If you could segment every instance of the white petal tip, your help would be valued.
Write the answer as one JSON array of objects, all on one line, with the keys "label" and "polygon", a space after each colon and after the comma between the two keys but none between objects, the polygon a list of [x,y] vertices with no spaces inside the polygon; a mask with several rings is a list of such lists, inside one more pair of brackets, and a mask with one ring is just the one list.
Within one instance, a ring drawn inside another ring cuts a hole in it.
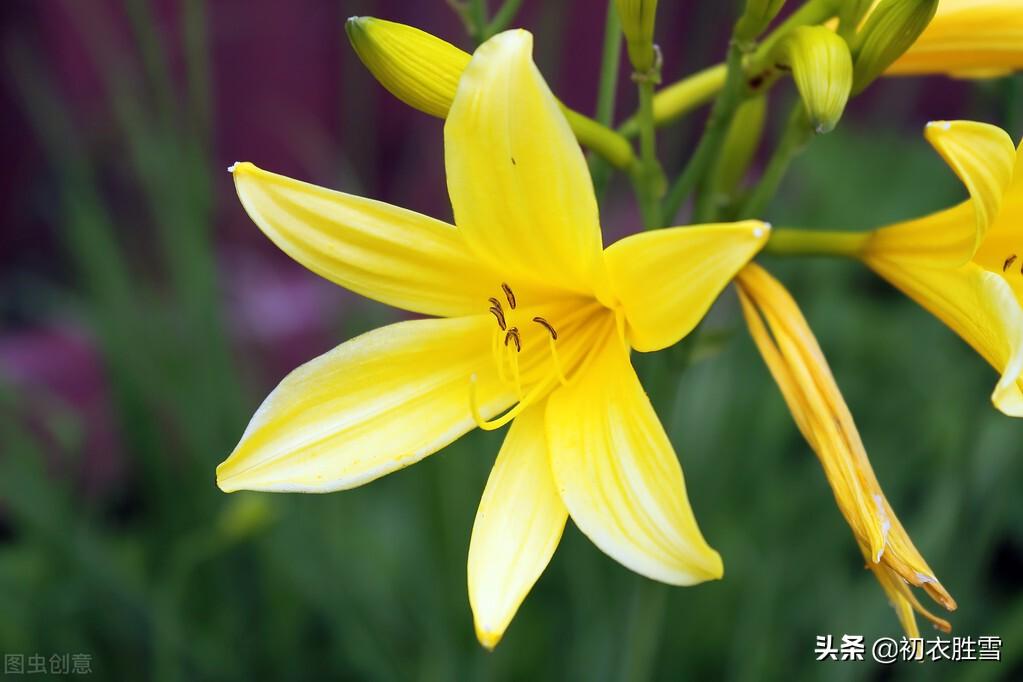
[{"label": "white petal tip", "polygon": [[926,124],[926,128],[935,128],[946,131],[951,129],[952,125],[950,121],[931,121]]},{"label": "white petal tip", "polygon": [[232,174],[234,173],[238,165],[238,162],[234,162],[236,163],[231,164],[227,169],[228,172]]},{"label": "white petal tip", "polygon": [[753,236],[758,239],[762,237],[772,229],[772,225],[767,222],[763,222],[753,228]]}]

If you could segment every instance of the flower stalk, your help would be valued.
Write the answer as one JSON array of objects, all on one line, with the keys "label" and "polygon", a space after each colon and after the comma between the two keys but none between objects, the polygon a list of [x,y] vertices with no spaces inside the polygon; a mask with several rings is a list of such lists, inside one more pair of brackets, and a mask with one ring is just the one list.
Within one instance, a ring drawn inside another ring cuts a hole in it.
[{"label": "flower stalk", "polygon": [[814,136],[814,129],[810,123],[806,110],[801,103],[797,103],[793,108],[781,139],[766,168],[763,175],[741,211],[741,215],[762,214],[776,194],[782,181],[792,162],[805,147]]},{"label": "flower stalk", "polygon": [[775,228],[772,233],[763,252],[785,256],[834,256],[855,258],[862,254],[870,238],[870,232],[823,231],[786,228]]}]

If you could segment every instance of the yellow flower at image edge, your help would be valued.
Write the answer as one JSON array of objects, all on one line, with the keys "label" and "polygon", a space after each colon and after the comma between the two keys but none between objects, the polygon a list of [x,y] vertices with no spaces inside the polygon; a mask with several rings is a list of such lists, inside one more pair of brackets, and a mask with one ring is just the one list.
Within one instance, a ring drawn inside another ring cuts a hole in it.
[{"label": "yellow flower at image edge", "polygon": [[531,60],[532,36],[523,30],[499,34],[479,47],[462,76],[444,128],[447,181],[457,227],[394,206],[305,184],[241,163],[232,168],[239,196],[251,218],[278,246],[309,269],[357,293],[431,318],[400,322],[357,337],[290,373],[260,406],[236,448],[216,472],[222,490],[325,492],[352,488],[423,459],[475,427],[494,429],[512,422],[482,496],[470,543],[468,563],[469,598],[480,643],[493,648],[554,552],[568,517],[604,552],[645,577],[685,586],[722,576],[722,559],[704,540],[689,506],[680,464],[629,361],[629,347],[648,352],[672,345],[692,330],[730,279],[763,247],[770,229],[759,221],[660,230],[628,237],[603,250],[597,205],[583,155],[553,97]]},{"label": "yellow flower at image edge", "polygon": [[1023,153],[1016,149],[1008,135],[996,126],[968,121],[944,121],[927,124],[926,136],[968,188],[971,198],[955,207],[877,230],[867,242],[861,258],[873,269],[952,328],[1002,375],[991,397],[996,407],[1009,416],[1023,417]]},{"label": "yellow flower at image edge", "polygon": [[926,28],[909,50],[885,71],[888,76],[917,75],[941,73],[970,78],[984,78],[1003,75],[1023,68],[1023,0],[940,0],[936,13]]}]

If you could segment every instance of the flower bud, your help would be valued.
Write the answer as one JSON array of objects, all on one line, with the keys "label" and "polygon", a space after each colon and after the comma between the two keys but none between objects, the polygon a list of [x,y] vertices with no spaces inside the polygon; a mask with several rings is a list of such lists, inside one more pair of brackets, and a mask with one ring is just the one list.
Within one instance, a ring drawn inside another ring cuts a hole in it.
[{"label": "flower bud", "polygon": [[762,33],[783,7],[785,0],[747,0],[745,11],[736,26],[735,31],[736,37],[741,40],[752,40]]},{"label": "flower bud", "polygon": [[454,98],[461,75],[471,59],[469,54],[441,39],[411,26],[370,17],[351,17],[346,23],[345,28],[351,43],[360,59],[373,75],[388,91],[407,104],[426,113],[442,118],[446,116]]},{"label": "flower bud", "polygon": [[788,33],[779,43],[775,52],[776,61],[792,70],[793,78],[804,104],[809,121],[814,130],[820,134],[831,131],[840,119],[850,94],[853,80],[853,62],[846,42],[828,28],[821,26],[800,26]]},{"label": "flower bud", "polygon": [[744,100],[737,110],[731,122],[719,155],[710,176],[709,187],[715,196],[727,196],[733,194],[745,175],[750,163],[760,144],[765,122],[767,109],[767,95],[761,92]]},{"label": "flower bud", "polygon": [[626,40],[628,53],[632,64],[637,73],[646,73],[655,67],[656,60],[653,43],[654,28],[657,0],[616,0],[617,9]]},{"label": "flower bud", "polygon": [[855,67],[853,89],[854,94],[860,92],[906,51],[924,31],[937,10],[939,0],[882,0],[871,13],[862,29],[857,33],[851,44]]}]

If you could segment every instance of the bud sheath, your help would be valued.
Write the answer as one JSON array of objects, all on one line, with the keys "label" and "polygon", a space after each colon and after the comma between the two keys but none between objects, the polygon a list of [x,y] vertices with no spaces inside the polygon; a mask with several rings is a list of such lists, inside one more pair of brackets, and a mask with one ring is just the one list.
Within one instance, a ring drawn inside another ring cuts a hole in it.
[{"label": "bud sheath", "polygon": [[864,26],[856,35],[852,43],[852,51],[855,65],[853,93],[860,92],[909,49],[926,28],[934,16],[938,6],[938,0],[882,0],[869,16]]}]

